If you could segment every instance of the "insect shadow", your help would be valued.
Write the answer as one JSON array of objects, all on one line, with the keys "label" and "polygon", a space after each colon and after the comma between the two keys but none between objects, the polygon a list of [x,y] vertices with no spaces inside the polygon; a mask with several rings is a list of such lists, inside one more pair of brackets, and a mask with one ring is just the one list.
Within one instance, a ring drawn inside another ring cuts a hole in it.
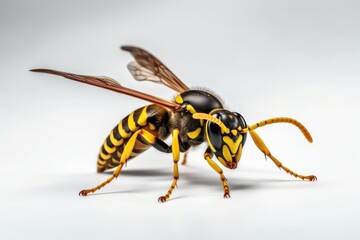
[{"label": "insect shadow", "polygon": [[[167,177],[172,175],[171,168],[170,170],[168,169],[127,169],[123,171],[122,171],[120,175],[122,176],[139,177]],[[114,173],[111,171],[101,172],[100,174],[112,175]]]}]

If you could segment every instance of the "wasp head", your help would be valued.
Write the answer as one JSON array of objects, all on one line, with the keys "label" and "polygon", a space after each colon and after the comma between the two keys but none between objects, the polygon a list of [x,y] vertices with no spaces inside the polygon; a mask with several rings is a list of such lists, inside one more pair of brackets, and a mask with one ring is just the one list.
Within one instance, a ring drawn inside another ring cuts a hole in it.
[{"label": "wasp head", "polygon": [[241,156],[242,150],[246,140],[246,133],[241,132],[242,129],[247,127],[245,120],[239,113],[227,111],[229,110],[220,109],[218,110],[214,110],[209,114],[205,114],[207,115],[206,119],[205,128],[206,138],[208,142],[210,148],[220,162],[226,167],[232,169],[236,168]]}]

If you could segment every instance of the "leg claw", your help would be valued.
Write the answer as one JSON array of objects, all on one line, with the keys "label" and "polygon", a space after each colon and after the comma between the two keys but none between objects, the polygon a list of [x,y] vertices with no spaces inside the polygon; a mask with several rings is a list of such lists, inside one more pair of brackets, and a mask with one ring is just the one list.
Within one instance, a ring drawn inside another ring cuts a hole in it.
[{"label": "leg claw", "polygon": [[83,190],[79,192],[79,196],[87,196],[89,192],[90,194],[91,190]]},{"label": "leg claw", "polygon": [[307,176],[306,179],[310,181],[317,181],[317,177],[313,175],[309,175],[311,176]]},{"label": "leg claw", "polygon": [[168,198],[169,197],[164,196],[161,196],[158,198],[158,202],[166,202]]},{"label": "leg claw", "polygon": [[230,193],[231,192],[225,192],[224,194],[224,198],[231,198]]}]

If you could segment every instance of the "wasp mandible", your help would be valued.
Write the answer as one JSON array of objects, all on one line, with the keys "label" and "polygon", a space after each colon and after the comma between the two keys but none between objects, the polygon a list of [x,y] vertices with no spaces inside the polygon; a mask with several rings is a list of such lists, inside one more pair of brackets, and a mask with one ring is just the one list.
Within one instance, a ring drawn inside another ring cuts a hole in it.
[{"label": "wasp mandible", "polygon": [[[167,201],[176,185],[179,178],[178,163],[182,151],[186,160],[187,151],[192,147],[205,142],[208,146],[204,154],[204,158],[207,162],[220,176],[224,191],[224,198],[230,197],[230,189],[222,169],[213,159],[214,154],[223,167],[231,169],[237,168],[248,132],[255,144],[264,155],[270,158],[276,166],[297,178],[312,181],[318,180],[315,175],[306,176],[298,174],[286,167],[273,155],[259,136],[254,130],[267,125],[277,123],[290,123],[298,128],[311,144],[312,137],[306,128],[299,122],[292,118],[282,117],[271,118],[249,126],[241,114],[227,110],[215,95],[205,90],[194,90],[189,88],[162,63],[150,53],[140,48],[131,46],[122,46],[121,49],[131,53],[136,60],[128,64],[128,69],[135,79],[141,81],[150,81],[162,84],[178,92],[178,94],[173,101],[167,100],[131,89],[124,87],[112,78],[101,76],[80,75],[48,69],[32,69],[31,71],[58,75],[76,81],[92,85],[135,97],[153,103],[134,111],[119,122],[109,134],[100,149],[97,161],[97,171],[102,172],[108,169],[115,169],[112,175],[98,186],[80,191],[79,195],[85,196],[98,190],[117,178],[126,162],[146,150],[151,146],[162,152],[172,154],[173,162],[173,180],[166,194],[158,198],[159,203]],[[171,146],[163,141],[171,135]]]}]

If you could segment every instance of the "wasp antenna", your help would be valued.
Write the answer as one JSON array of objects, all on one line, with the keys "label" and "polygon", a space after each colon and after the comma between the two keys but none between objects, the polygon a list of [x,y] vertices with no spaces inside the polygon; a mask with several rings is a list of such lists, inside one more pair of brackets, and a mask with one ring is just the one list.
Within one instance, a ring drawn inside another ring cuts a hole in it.
[{"label": "wasp antenna", "polygon": [[311,135],[307,129],[301,123],[294,119],[286,117],[278,117],[276,118],[272,118],[259,122],[241,130],[243,133],[252,131],[260,127],[262,127],[266,125],[277,123],[288,123],[293,125],[297,127],[303,134],[307,140],[311,143],[313,142],[312,136]]},{"label": "wasp antenna", "polygon": [[228,134],[230,132],[229,128],[227,128],[223,122],[217,118],[214,117],[209,114],[203,113],[195,113],[191,116],[195,119],[202,119],[210,121],[218,125],[224,132]]}]

